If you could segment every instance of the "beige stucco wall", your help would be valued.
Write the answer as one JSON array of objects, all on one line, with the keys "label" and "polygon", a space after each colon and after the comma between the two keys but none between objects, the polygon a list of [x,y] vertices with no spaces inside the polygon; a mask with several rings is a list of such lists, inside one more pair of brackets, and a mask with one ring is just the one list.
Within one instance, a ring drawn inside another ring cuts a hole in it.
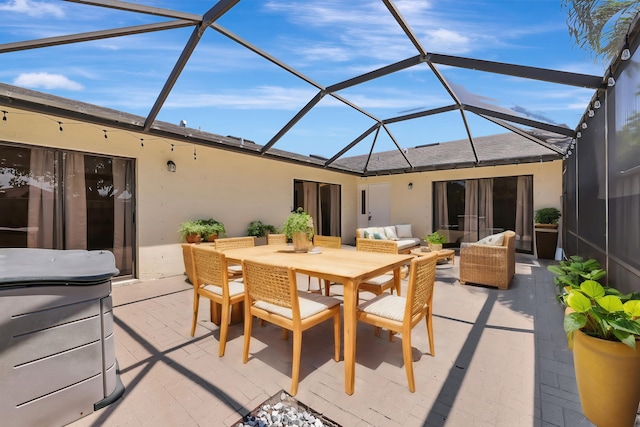
[{"label": "beige stucco wall", "polygon": [[[208,148],[197,146],[194,160],[194,144],[147,137],[139,134],[8,108],[8,113],[8,121],[0,121],[0,140],[33,145],[61,148],[99,154],[132,158],[136,159],[136,241],[137,277],[144,279],[158,278],[180,274],[184,271],[178,229],[180,223],[189,219],[212,217],[224,223],[229,237],[245,235],[249,221],[258,220],[280,227],[293,207],[293,180],[298,179],[338,184],[342,186],[342,237],[345,242],[356,241],[358,185],[388,182],[391,186],[391,223],[413,223],[414,235],[423,236],[430,231],[432,216],[432,181],[534,174],[534,207],[555,206],[560,208],[561,184],[561,162],[541,163],[466,169],[364,178]],[[165,164],[172,159],[178,167],[175,173],[169,173]],[[413,182],[413,190],[406,188],[409,182]],[[139,139],[144,137],[144,148]],[[59,132],[60,121],[64,130]]]},{"label": "beige stucco wall", "polygon": [[[185,220],[212,217],[224,223],[228,236],[245,236],[249,222],[259,220],[280,227],[293,207],[293,180],[298,179],[338,184],[342,186],[342,232],[356,229],[355,210],[356,180],[353,176],[250,156],[244,156],[221,150],[197,146],[194,161],[194,144],[176,143],[172,152],[170,144],[174,141],[149,138],[144,135],[61,119],[9,108],[8,120],[0,123],[0,140],[25,144],[60,148],[136,159],[136,200],[137,276],[142,279],[159,278],[179,274],[184,271],[178,226]],[[171,159],[177,164],[176,173],[168,172],[166,162]],[[63,132],[59,131],[58,121],[62,122]],[[107,129],[107,140],[102,129]],[[140,138],[145,138],[142,148]]]},{"label": "beige stucco wall", "polygon": [[[522,175],[533,175],[534,210],[544,207],[552,206],[561,209],[562,180],[562,160],[551,162],[535,163],[450,170],[363,178],[356,178],[359,185],[366,185],[384,183],[389,183],[391,190],[391,224],[412,224],[413,236],[420,237],[424,236],[432,231],[432,196],[433,182],[439,181],[459,180],[492,177],[504,177]],[[408,189],[409,182],[413,184],[412,189]]]}]

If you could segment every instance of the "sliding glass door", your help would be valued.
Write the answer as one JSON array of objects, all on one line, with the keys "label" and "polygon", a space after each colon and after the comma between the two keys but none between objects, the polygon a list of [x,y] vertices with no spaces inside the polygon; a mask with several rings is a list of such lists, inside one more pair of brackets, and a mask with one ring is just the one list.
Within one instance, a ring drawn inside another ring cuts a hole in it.
[{"label": "sliding glass door", "polygon": [[517,176],[515,177],[505,177],[435,182],[433,190],[434,221],[433,228],[446,236],[450,246],[458,246],[463,242],[475,242],[484,237],[506,230],[516,231],[516,249],[525,252],[533,252],[532,238],[533,230],[533,205],[532,176]]},{"label": "sliding glass door", "polygon": [[294,209],[301,207],[314,218],[314,223],[315,233],[320,235],[333,236],[341,236],[341,185],[308,181],[294,180]]},{"label": "sliding glass door", "polygon": [[133,242],[134,205],[133,194],[134,160],[44,148],[0,144],[0,247],[27,247],[31,248],[107,250],[112,251],[116,258],[116,265],[122,276],[134,275]]}]

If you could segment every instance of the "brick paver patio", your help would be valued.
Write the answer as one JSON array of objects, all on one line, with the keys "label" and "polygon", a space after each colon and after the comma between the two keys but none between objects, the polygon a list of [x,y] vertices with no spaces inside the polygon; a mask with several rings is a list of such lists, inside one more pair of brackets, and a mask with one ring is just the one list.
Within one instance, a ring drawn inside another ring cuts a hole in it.
[{"label": "brick paver patio", "polygon": [[[562,327],[563,308],[555,300],[556,288],[546,267],[549,262],[518,253],[515,277],[509,290],[470,285],[462,286],[457,280],[458,262],[439,265],[434,300],[435,358],[429,354],[426,330],[421,324],[414,328],[412,338],[417,392],[409,393],[402,359],[401,336],[390,344],[385,333],[376,338],[372,328],[363,324],[358,326],[355,394],[344,394],[344,364],[332,360],[332,335],[330,321],[304,333],[298,400],[343,426],[592,426],[582,414],[576,389],[572,358]],[[242,364],[243,329],[241,324],[231,326],[225,357],[218,358],[218,328],[208,321],[208,304],[203,300],[195,337],[189,336],[193,290],[183,275],[159,280],[117,284],[113,287],[116,354],[126,392],[120,400],[73,423],[72,427],[95,426],[230,426],[278,391],[290,389],[291,359],[291,339],[282,341],[280,329],[272,325],[255,326],[249,363]],[[305,276],[299,279],[299,287],[306,290],[307,281]],[[332,293],[341,294],[341,286],[332,286]]]}]

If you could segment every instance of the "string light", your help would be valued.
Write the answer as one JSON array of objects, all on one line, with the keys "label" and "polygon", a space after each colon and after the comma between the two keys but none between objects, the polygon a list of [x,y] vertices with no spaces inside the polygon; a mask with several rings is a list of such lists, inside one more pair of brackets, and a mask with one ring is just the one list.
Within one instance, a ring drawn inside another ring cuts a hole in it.
[{"label": "string light", "polygon": [[583,122],[581,126],[583,130],[584,129],[587,129],[588,127],[588,126],[586,122]]},{"label": "string light", "polygon": [[601,107],[601,103],[599,97],[599,95],[594,102],[593,106],[595,109],[599,109]]},{"label": "string light", "polygon": [[626,36],[625,39],[625,44],[623,49],[621,53],[621,60],[625,61],[630,59],[631,55],[628,42],[628,36]]},{"label": "string light", "polygon": [[615,86],[616,82],[613,76],[609,76],[607,81],[607,85],[610,87],[611,87]]},{"label": "string light", "polygon": [[588,112],[588,117],[594,117],[595,113],[593,109],[589,109]]},{"label": "string light", "polygon": [[582,135],[580,131],[578,131],[576,135],[577,138],[580,138]]}]

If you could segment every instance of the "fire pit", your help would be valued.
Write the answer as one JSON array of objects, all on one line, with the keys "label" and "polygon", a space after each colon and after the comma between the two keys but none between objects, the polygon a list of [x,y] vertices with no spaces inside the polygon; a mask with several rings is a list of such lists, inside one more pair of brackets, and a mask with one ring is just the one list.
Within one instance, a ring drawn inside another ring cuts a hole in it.
[{"label": "fire pit", "polygon": [[298,427],[341,427],[340,425],[297,400],[285,391],[280,391],[261,404],[249,414],[244,417],[240,420],[232,425],[232,427],[262,427],[275,425],[285,427],[293,426]]}]

